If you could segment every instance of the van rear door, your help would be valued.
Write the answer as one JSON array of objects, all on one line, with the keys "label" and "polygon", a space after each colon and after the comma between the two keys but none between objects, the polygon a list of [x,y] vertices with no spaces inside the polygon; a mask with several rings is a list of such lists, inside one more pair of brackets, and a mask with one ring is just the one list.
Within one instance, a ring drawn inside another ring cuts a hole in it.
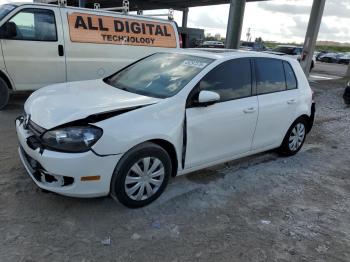
[{"label": "van rear door", "polygon": [[15,84],[15,90],[34,90],[49,84],[64,82],[66,81],[66,73],[64,49],[64,42],[61,18],[58,7],[23,5],[16,10],[16,12],[7,22],[14,23],[16,27],[17,36],[13,37],[7,37],[1,40],[6,69]]}]

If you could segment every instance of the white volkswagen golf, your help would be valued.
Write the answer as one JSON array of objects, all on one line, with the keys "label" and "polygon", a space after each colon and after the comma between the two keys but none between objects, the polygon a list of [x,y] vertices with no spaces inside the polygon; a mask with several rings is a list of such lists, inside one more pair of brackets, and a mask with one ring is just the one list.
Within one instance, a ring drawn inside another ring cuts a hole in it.
[{"label": "white volkswagen golf", "polygon": [[25,114],[16,120],[20,157],[30,176],[40,188],[68,196],[91,197],[110,195],[129,207],[145,206],[160,196],[167,185],[169,178],[263,151],[278,148],[283,155],[292,155],[298,152],[313,124],[315,108],[311,89],[299,63],[295,60],[283,57],[251,52],[216,50],[211,51],[180,50],[169,53],[157,53],[132,64],[111,76],[101,80],[67,83],[48,86],[33,93],[25,103]]}]

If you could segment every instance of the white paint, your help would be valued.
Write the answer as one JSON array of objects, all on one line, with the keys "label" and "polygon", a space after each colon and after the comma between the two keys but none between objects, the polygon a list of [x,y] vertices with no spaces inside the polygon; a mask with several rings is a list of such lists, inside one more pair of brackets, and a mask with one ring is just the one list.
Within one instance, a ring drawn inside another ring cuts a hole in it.
[{"label": "white paint", "polygon": [[[39,187],[69,196],[99,196],[108,194],[113,171],[121,157],[133,147],[149,140],[162,139],[172,144],[176,151],[178,163],[178,174],[183,174],[238,158],[278,147],[282,142],[284,136],[295,119],[304,114],[311,115],[312,93],[307,80],[298,62],[290,58],[261,53],[245,52],[212,53],[193,50],[174,50],[173,53],[207,57],[215,60],[187,84],[178,94],[166,99],[158,99],[129,93],[109,86],[100,80],[79,82],[50,86],[37,91],[29,98],[25,105],[26,113],[31,115],[33,121],[45,128],[51,128],[72,121],[81,119],[96,113],[138,105],[149,105],[93,124],[103,129],[103,135],[92,147],[97,154],[109,156],[100,157],[90,151],[83,153],[61,153],[47,150],[41,155],[38,149],[34,151],[28,147],[26,140],[31,134],[17,121],[16,125],[19,141],[26,153],[39,162],[50,173],[75,177],[74,185],[59,188],[51,187],[36,181]],[[206,74],[225,61],[243,57],[266,57],[285,60],[292,65],[298,80],[298,89],[271,94],[255,96],[223,102],[219,102],[208,106],[186,108],[186,102],[190,92]],[[187,143],[185,168],[182,167],[183,137],[184,118],[186,114],[187,124]],[[80,182],[80,176],[101,175],[101,181]],[[28,173],[32,172],[24,160]]]}]

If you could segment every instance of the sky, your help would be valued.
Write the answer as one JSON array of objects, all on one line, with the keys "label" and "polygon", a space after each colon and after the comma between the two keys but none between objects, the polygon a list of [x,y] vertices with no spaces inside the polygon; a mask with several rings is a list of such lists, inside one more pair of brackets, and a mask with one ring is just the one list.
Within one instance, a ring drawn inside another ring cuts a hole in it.
[{"label": "sky", "polygon": [[[251,38],[262,37],[264,41],[294,42],[299,43],[303,42],[307,27],[309,15],[311,10],[312,0],[272,0],[274,1],[252,2],[248,2],[246,5],[242,35],[242,39],[246,39],[247,28],[251,28]],[[326,0],[326,4],[323,18],[318,38],[318,40],[327,41],[346,42],[350,43],[350,0]],[[204,28],[206,33],[213,35],[218,34],[222,36],[226,36],[226,28],[228,17],[229,5],[217,5],[215,6],[190,8],[189,14],[188,27]],[[182,13],[175,11],[175,19],[180,27],[181,21]],[[0,0],[0,3],[10,2],[13,0]],[[30,0],[20,0],[23,1],[32,1]]]}]

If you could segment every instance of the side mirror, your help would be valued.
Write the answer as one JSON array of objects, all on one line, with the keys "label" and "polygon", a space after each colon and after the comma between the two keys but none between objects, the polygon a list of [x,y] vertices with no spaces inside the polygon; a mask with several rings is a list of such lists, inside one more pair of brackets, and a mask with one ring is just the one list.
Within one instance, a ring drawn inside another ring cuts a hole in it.
[{"label": "side mirror", "polygon": [[11,39],[17,36],[17,28],[15,23],[13,22],[6,22],[1,28],[1,38],[10,39]]},{"label": "side mirror", "polygon": [[208,91],[202,90],[204,91],[200,91],[198,98],[197,106],[208,106],[214,104],[220,100],[220,95],[217,93],[212,91]]}]

